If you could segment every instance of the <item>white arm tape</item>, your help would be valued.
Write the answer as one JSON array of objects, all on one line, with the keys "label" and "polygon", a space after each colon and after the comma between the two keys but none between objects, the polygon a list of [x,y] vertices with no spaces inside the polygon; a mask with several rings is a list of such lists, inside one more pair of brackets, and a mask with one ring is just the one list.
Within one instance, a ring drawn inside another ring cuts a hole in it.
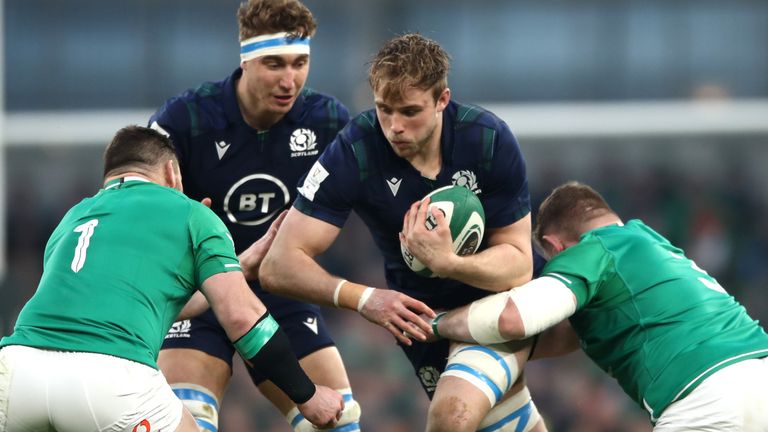
[{"label": "white arm tape", "polygon": [[499,318],[507,303],[509,296],[509,292],[501,292],[478,300],[472,303],[469,308],[467,322],[469,332],[473,339],[479,343],[484,345],[496,343],[501,343],[506,341],[500,334],[498,326]]},{"label": "white arm tape", "polygon": [[468,329],[473,339],[483,345],[505,342],[509,340],[500,334],[498,325],[500,316],[506,306],[508,298],[512,300],[517,308],[524,327],[525,337],[534,335],[558,323],[575,312],[576,304],[575,297],[569,288],[557,279],[549,277],[540,277],[509,291],[495,294],[473,302],[470,306],[467,319]]},{"label": "white arm tape", "polygon": [[525,338],[537,334],[573,315],[576,309],[576,298],[572,291],[561,281],[555,278],[545,276],[533,280],[509,291],[509,297],[515,303],[524,327]]},{"label": "white arm tape", "polygon": [[363,292],[360,297],[358,302],[357,309],[358,312],[361,312],[363,307],[370,297],[374,290],[375,289],[371,287],[367,287]]}]

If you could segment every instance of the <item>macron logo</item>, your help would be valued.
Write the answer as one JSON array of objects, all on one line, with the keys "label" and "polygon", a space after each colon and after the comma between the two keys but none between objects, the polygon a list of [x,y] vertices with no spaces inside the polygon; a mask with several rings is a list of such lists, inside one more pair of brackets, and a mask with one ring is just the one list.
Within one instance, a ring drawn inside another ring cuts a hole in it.
[{"label": "macron logo", "polygon": [[313,316],[311,316],[306,318],[303,322],[303,324],[309,328],[310,330],[316,334],[318,334],[318,327],[317,318]]},{"label": "macron logo", "polygon": [[221,160],[226,152],[229,148],[231,144],[224,142],[226,141],[218,141],[220,142],[215,142],[216,146],[216,150],[218,155],[219,160]]},{"label": "macron logo", "polygon": [[397,193],[399,189],[402,179],[398,179],[394,177],[390,178],[392,179],[386,179],[387,183],[394,197]]}]

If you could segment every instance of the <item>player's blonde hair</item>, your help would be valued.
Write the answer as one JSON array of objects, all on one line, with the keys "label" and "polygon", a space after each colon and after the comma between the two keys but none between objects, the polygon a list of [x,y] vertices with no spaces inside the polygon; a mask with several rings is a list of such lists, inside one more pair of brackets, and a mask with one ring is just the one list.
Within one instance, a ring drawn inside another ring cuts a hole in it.
[{"label": "player's blonde hair", "polygon": [[293,37],[302,39],[314,36],[317,28],[316,22],[310,10],[298,0],[250,0],[241,4],[237,14],[239,25],[239,36],[241,41],[257,36],[282,32],[287,33]]},{"label": "player's blonde hair", "polygon": [[543,250],[547,251],[546,243],[543,239],[544,235],[556,233],[576,242],[585,231],[584,227],[595,218],[615,213],[601,195],[588,185],[575,181],[571,181],[555,188],[540,206],[536,221],[536,227],[534,231],[534,237],[537,243]]},{"label": "player's blonde hair", "polygon": [[447,78],[450,65],[450,55],[436,42],[416,33],[409,33],[394,38],[387,42],[379,51],[370,63],[369,74],[369,83],[374,92],[381,91],[384,100],[399,101],[403,100],[406,91],[410,88],[416,88],[422,90],[431,90],[436,101],[447,87]]}]

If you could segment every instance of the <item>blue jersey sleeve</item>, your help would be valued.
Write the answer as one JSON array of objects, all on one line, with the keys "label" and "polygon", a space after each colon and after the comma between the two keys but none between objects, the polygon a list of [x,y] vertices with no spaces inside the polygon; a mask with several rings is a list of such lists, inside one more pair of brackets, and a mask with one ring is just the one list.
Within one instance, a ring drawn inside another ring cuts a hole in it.
[{"label": "blue jersey sleeve", "polygon": [[345,131],[352,126],[348,125],[334,140],[321,155],[300,183],[299,193],[293,206],[303,213],[339,227],[343,226],[346,221],[361,188],[361,183],[357,159],[352,147],[347,141]]},{"label": "blue jersey sleeve", "polygon": [[511,131],[503,121],[497,129],[498,136],[495,145],[490,170],[488,174],[489,180],[483,191],[485,198],[483,202],[486,215],[486,227],[491,228],[497,228],[506,226],[514,223],[530,213],[530,197],[527,179],[525,162],[517,142]]}]

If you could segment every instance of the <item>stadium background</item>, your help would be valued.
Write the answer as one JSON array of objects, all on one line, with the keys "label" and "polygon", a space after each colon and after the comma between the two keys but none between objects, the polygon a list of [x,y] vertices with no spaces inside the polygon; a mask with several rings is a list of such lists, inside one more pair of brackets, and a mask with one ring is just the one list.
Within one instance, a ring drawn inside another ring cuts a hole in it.
[{"label": "stadium background", "polygon": [[[449,84],[456,99],[490,106],[506,120],[519,139],[528,164],[531,189],[536,206],[551,187],[569,179],[584,180],[601,190],[624,218],[642,218],[684,248],[762,322],[768,319],[768,222],[768,3],[763,0],[638,1],[370,0],[306,0],[320,24],[313,46],[309,86],[338,96],[355,113],[372,105],[364,66],[381,43],[397,32],[418,31],[441,42],[454,58]],[[67,208],[100,188],[101,150],[116,129],[130,123],[142,124],[163,100],[205,80],[221,80],[237,65],[236,0],[0,0],[2,33],[0,94],[5,116],[0,116],[4,178],[5,262],[0,294],[0,334],[9,334],[19,308],[34,292],[41,270],[42,252],[46,239]],[[363,427],[369,432],[422,430],[427,402],[407,363],[388,334],[351,313],[328,310],[327,315],[350,372],[356,397],[363,406]],[[646,416],[580,353],[529,365],[529,381],[537,404],[554,431],[648,431]],[[221,431],[288,431],[288,427],[251,386],[239,367],[223,407]],[[333,271],[352,279],[383,286],[380,262],[366,231],[355,218],[323,260]]]}]

